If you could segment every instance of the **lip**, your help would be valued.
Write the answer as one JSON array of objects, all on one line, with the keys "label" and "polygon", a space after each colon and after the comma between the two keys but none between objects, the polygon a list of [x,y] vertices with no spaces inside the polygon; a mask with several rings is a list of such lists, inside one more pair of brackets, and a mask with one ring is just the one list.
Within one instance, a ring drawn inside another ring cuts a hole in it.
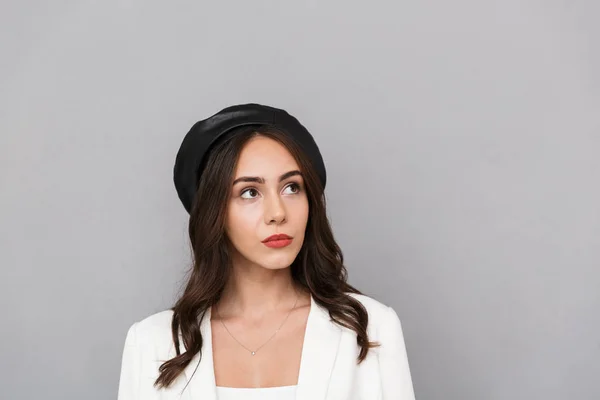
[{"label": "lip", "polygon": [[262,243],[266,243],[274,241],[291,241],[292,239],[293,238],[285,234],[276,234],[268,237],[263,240]]},{"label": "lip", "polygon": [[266,246],[270,248],[282,248],[287,246],[291,244],[293,238],[287,235],[283,234],[277,234],[268,237],[261,242]]}]

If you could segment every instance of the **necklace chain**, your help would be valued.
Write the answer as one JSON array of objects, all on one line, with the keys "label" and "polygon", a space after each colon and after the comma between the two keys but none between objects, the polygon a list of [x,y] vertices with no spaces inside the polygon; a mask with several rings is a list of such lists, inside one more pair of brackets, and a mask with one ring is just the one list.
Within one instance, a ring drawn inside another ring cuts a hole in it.
[{"label": "necklace chain", "polygon": [[221,323],[230,336],[241,346],[245,349],[250,352],[253,357],[262,347],[263,347],[271,341],[280,330],[296,307],[299,297],[296,292],[296,299],[294,304],[292,308],[288,313],[284,320],[267,341],[260,346],[254,350],[249,349],[236,338],[229,330],[223,321],[222,317],[221,317],[217,306],[216,308],[217,314]]}]

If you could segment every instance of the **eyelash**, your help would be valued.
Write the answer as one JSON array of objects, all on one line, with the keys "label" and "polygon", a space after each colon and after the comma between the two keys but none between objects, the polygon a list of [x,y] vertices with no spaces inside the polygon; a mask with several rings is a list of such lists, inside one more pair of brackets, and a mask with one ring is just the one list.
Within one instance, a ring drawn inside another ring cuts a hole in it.
[{"label": "eyelash", "polygon": [[[256,188],[252,187],[249,187],[242,189],[239,195],[244,200],[251,200],[255,198],[244,198],[242,197],[244,193],[250,190],[254,190],[258,191]],[[297,191],[294,194],[293,192],[294,195],[299,193],[302,189],[301,185],[295,182],[294,182],[292,183],[291,183],[284,188],[284,190],[288,188],[288,187],[295,186]]]}]

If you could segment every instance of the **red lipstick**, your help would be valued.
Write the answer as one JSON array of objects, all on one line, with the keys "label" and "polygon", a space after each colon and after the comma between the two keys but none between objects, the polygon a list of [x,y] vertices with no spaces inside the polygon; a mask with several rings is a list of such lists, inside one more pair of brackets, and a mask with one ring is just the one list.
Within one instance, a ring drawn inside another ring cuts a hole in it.
[{"label": "red lipstick", "polygon": [[291,243],[293,238],[285,234],[277,234],[268,237],[262,241],[262,243],[271,248],[281,248],[287,246]]}]

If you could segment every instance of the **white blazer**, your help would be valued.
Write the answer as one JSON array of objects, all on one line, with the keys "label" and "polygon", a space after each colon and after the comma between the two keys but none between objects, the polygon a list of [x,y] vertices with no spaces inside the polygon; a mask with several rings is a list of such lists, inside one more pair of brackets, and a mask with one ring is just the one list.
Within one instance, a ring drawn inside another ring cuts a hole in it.
[{"label": "white blazer", "polygon": [[[355,332],[332,322],[327,310],[316,303],[311,295],[311,306],[307,321],[296,393],[296,400],[415,400],[401,323],[396,313],[392,308],[364,295],[350,294],[364,305],[369,315],[368,335],[370,341],[378,341],[382,346],[370,349],[366,358],[361,364],[357,365],[358,348]],[[163,363],[176,355],[171,335],[172,310],[160,312],[133,324],[128,331],[123,352],[118,395],[118,400],[217,400],[216,387],[213,364],[210,308],[202,321],[200,328],[203,338],[202,358],[198,353],[169,388],[158,390],[152,386],[158,375],[158,368]],[[196,372],[187,387],[183,389],[197,367]],[[180,338],[180,344],[183,353],[183,342]]]}]

